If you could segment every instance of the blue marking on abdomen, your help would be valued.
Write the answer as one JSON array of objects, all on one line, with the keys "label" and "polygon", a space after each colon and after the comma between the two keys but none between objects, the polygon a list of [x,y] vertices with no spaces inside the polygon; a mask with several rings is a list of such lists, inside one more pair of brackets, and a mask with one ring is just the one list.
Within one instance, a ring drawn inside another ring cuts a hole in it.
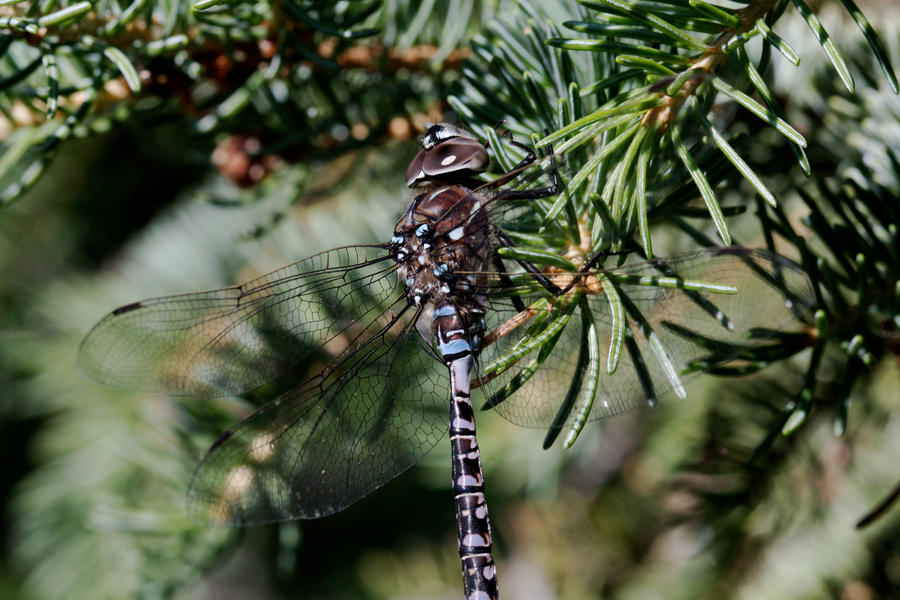
[{"label": "blue marking on abdomen", "polygon": [[464,339],[455,339],[444,343],[438,342],[438,349],[442,357],[445,357],[457,355],[463,355],[471,352],[471,347],[468,341]]}]

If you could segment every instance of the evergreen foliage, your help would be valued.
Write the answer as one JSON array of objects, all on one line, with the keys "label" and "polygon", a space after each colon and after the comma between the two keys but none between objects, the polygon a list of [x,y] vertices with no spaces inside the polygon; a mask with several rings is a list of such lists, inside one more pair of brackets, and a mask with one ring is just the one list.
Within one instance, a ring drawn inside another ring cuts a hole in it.
[{"label": "evergreen foliage", "polygon": [[[446,0],[228,2],[0,1],[0,296],[0,407],[8,435],[1,448],[10,461],[8,566],[0,575],[11,596],[25,599],[219,596],[235,585],[252,597],[365,598],[457,597],[459,586],[444,448],[412,472],[337,517],[243,532],[198,527],[185,516],[183,495],[197,458],[220,431],[273,390],[215,403],[126,394],[81,380],[73,366],[78,341],[92,322],[111,307],[143,297],[222,285],[337,244],[385,239],[404,204],[401,174],[426,121],[456,119],[488,141],[501,173],[522,155],[502,133],[533,142],[543,160],[521,185],[544,181],[551,161],[560,164],[565,192],[533,205],[534,216],[509,234],[520,244],[506,255],[570,271],[595,252],[634,250],[648,258],[714,245],[763,247],[794,259],[812,279],[816,295],[801,331],[788,332],[713,371],[728,383],[728,392],[695,387],[687,400],[568,434],[572,450],[542,452],[537,435],[488,417],[479,422],[499,549],[501,587],[508,598],[685,597],[889,597],[900,588],[900,509],[889,505],[863,519],[897,484],[900,426],[896,358],[900,352],[900,103],[893,63],[900,59],[897,29],[875,30],[853,1],[558,0],[554,2]],[[870,7],[897,16],[891,5]]]}]

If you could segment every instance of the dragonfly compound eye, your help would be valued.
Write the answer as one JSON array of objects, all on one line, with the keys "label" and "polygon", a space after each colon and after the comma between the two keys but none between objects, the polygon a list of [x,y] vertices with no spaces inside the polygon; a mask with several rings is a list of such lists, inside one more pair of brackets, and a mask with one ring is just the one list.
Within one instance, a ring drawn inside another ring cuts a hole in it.
[{"label": "dragonfly compound eye", "polygon": [[418,153],[408,167],[406,177],[408,186],[413,187],[424,181],[434,178],[443,179],[465,178],[487,170],[489,158],[485,147],[472,134],[448,124],[438,124],[429,128],[422,140],[423,150]]},{"label": "dragonfly compound eye", "polygon": [[422,169],[428,177],[438,177],[458,173],[466,175],[482,172],[487,169],[489,161],[488,155],[484,146],[476,140],[458,137],[443,142],[430,150],[426,150],[423,159]]}]

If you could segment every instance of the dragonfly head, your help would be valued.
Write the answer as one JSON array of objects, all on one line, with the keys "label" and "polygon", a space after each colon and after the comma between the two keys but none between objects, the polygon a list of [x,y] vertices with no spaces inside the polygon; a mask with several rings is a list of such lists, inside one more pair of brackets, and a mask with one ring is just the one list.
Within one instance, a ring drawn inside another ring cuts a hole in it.
[{"label": "dragonfly head", "polygon": [[430,126],[421,140],[422,149],[414,158],[407,169],[407,186],[415,187],[436,181],[447,182],[464,182],[475,174],[485,171],[490,163],[486,147],[470,133],[452,125],[443,123]]}]

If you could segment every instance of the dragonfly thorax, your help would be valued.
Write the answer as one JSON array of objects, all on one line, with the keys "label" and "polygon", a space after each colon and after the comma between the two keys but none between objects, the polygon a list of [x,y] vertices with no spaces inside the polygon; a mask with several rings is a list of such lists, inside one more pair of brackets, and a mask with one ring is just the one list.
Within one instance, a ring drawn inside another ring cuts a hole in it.
[{"label": "dragonfly thorax", "polygon": [[[480,274],[488,267],[490,248],[487,232],[487,218],[479,202],[468,188],[460,185],[452,185],[438,188],[417,196],[406,213],[396,226],[392,240],[392,252],[400,267],[398,272],[407,289],[407,294],[414,304],[437,303],[447,300],[467,304],[469,296],[479,296]],[[483,305],[482,299],[477,304]]]},{"label": "dragonfly thorax", "polygon": [[489,241],[486,215],[476,194],[462,184],[434,188],[417,196],[395,229],[391,247],[394,258],[399,264],[398,275],[406,287],[406,292],[409,303],[434,309],[450,306],[461,321],[455,327],[464,329],[469,339],[480,337],[486,302],[481,290],[483,273],[488,267],[491,248]]}]

